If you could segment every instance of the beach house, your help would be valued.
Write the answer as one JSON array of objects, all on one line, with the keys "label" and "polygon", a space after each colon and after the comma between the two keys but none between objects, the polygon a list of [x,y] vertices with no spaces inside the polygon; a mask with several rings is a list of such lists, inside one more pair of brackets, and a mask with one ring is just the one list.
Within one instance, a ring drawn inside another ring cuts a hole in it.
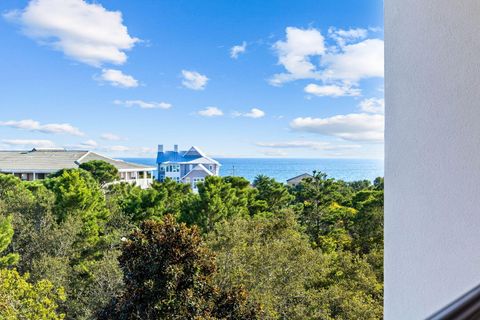
[{"label": "beach house", "polygon": [[156,168],[151,166],[122,161],[114,159],[89,151],[58,149],[43,149],[35,148],[29,151],[0,151],[0,173],[12,174],[25,181],[32,181],[46,178],[49,174],[54,173],[62,169],[78,168],[80,164],[95,160],[101,160],[111,164],[117,168],[119,172],[118,182],[123,182],[132,183],[142,188],[146,188],[153,182],[153,172]]},{"label": "beach house", "polygon": [[204,181],[207,176],[218,176],[220,167],[221,166],[219,162],[207,156],[197,147],[193,146],[189,149],[185,151],[179,151],[178,145],[174,145],[174,149],[171,151],[164,151],[163,145],[158,145],[157,163],[158,167],[158,180],[163,181],[168,178],[181,183],[189,184],[194,191],[197,189],[197,183]]},{"label": "beach house", "polygon": [[309,178],[313,178],[311,177],[313,176],[307,173],[303,173],[303,174],[296,176],[287,180],[287,184],[293,187],[297,185],[305,179]]}]

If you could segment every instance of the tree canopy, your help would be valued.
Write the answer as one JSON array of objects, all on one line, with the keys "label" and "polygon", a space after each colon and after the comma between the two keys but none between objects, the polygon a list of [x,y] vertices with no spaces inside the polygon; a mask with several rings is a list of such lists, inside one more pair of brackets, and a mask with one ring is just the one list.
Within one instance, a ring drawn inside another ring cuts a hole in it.
[{"label": "tree canopy", "polygon": [[119,179],[119,173],[117,168],[113,165],[107,162],[100,160],[93,160],[80,164],[79,167],[80,168],[87,171],[91,173],[92,176],[101,186]]},{"label": "tree canopy", "polygon": [[292,188],[265,176],[258,176],[252,184],[242,177],[208,177],[195,193],[186,185],[169,180],[154,183],[148,190],[124,183],[109,183],[98,174],[101,170],[87,170],[79,168],[62,170],[41,181],[22,181],[12,175],[0,175],[0,301],[9,301],[0,305],[0,318],[15,319],[226,319],[381,319],[383,300],[383,180],[347,182],[330,178],[319,171]]},{"label": "tree canopy", "polygon": [[247,304],[246,292],[242,290],[238,291],[232,288],[222,291],[213,285],[212,278],[216,271],[213,255],[203,243],[201,236],[196,227],[189,228],[184,224],[178,224],[173,216],[169,215],[159,222],[147,220],[125,240],[119,260],[124,276],[125,288],[123,292],[101,315],[101,319],[130,319],[135,318],[146,319],[258,319],[257,312],[253,304]]}]

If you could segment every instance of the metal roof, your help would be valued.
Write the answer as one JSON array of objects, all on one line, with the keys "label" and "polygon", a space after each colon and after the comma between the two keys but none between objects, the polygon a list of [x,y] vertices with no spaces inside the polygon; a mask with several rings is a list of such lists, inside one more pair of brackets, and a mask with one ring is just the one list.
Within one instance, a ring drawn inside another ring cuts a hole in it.
[{"label": "metal roof", "polygon": [[215,164],[220,165],[219,162],[211,158],[205,156],[187,162],[183,162],[181,163],[188,164]]},{"label": "metal roof", "polygon": [[94,160],[102,160],[114,165],[119,171],[140,170],[154,170],[156,168],[109,158],[90,151],[82,150],[47,149],[34,149],[30,151],[0,151],[0,172],[24,172],[28,171],[47,172],[55,172],[62,169],[77,168],[79,164]]},{"label": "metal roof", "polygon": [[157,164],[170,162],[173,163],[182,163],[197,164],[201,163],[208,164],[215,164],[220,165],[220,163],[215,160],[208,157],[197,147],[192,147],[186,151],[177,151],[179,152],[172,151],[158,152],[157,157]]}]

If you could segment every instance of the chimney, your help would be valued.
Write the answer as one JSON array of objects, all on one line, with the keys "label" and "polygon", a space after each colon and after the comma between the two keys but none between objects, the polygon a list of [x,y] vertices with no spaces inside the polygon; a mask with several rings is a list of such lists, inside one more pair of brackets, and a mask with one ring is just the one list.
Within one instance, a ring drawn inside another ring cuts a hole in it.
[{"label": "chimney", "polygon": [[174,146],[174,152],[178,153],[178,146],[176,143]]},{"label": "chimney", "polygon": [[163,153],[163,146],[164,145],[160,144],[158,146],[158,151],[159,153]]}]

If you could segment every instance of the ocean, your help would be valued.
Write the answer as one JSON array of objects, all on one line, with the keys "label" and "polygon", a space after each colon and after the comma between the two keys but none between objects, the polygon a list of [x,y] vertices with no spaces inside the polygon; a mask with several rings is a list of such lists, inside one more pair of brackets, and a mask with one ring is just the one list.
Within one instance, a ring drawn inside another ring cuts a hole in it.
[{"label": "ocean", "polygon": [[[384,175],[384,165],[383,160],[357,159],[303,159],[269,158],[215,158],[221,163],[220,176],[227,176],[235,175],[244,177],[252,182],[256,176],[262,174],[274,178],[280,182],[284,182],[288,179],[304,173],[311,173],[315,170],[324,172],[330,177],[347,181],[353,181],[366,179],[372,181],[377,177]],[[122,160],[156,166],[156,159],[152,158],[122,158]]]}]

